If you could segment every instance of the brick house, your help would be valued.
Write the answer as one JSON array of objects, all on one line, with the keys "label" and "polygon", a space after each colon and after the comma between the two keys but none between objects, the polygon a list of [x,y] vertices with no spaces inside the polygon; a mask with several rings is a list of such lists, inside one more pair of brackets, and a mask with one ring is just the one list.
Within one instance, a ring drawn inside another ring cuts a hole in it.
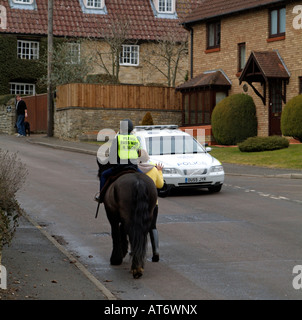
[{"label": "brick house", "polygon": [[227,0],[205,0],[201,5],[190,13],[183,21],[183,26],[190,31],[190,80],[176,88],[183,93],[183,123],[187,126],[209,126],[211,121],[211,114],[216,104],[225,96],[237,93],[245,93],[251,95],[256,105],[258,122],[258,136],[281,135],[280,122],[282,108],[288,100],[301,93],[302,87],[302,57],[300,49],[302,45],[302,1],[287,1],[249,0],[245,1]]},{"label": "brick house", "polygon": [[[105,48],[104,37],[110,37],[115,24],[122,17],[129,20],[130,25],[127,35],[127,42],[122,47],[122,52],[120,56],[120,68],[119,79],[121,83],[132,84],[146,84],[151,83],[166,84],[166,79],[161,72],[145,64],[143,59],[145,52],[152,52],[152,46],[156,46],[160,41],[167,38],[173,32],[176,36],[175,41],[179,42],[186,37],[188,33],[179,23],[196,5],[200,4],[203,0],[194,0],[190,1],[182,0],[54,0],[54,9],[53,32],[56,39],[66,39],[70,44],[70,48],[75,59],[80,59],[81,55],[95,55],[95,47],[91,46],[91,42]],[[0,94],[16,93],[27,94],[33,94],[45,92],[45,88],[40,88],[37,84],[38,77],[46,70],[38,70],[37,62],[47,50],[48,10],[48,0],[0,0]],[[178,76],[175,83],[179,84],[183,82],[188,71],[188,55],[180,63]],[[93,73],[98,74],[103,72],[96,64]]]}]

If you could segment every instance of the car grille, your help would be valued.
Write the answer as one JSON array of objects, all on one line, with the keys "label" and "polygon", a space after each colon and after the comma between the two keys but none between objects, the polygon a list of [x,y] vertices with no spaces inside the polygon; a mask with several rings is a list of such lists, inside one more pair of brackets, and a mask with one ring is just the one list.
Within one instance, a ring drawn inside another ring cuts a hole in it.
[{"label": "car grille", "polygon": [[208,187],[212,186],[213,181],[208,181],[206,182],[190,183],[179,183],[178,186],[181,187],[189,187],[187,188],[194,187]]},{"label": "car grille", "polygon": [[186,176],[199,175],[203,175],[207,173],[207,169],[185,169],[184,171],[183,169],[183,174]]}]

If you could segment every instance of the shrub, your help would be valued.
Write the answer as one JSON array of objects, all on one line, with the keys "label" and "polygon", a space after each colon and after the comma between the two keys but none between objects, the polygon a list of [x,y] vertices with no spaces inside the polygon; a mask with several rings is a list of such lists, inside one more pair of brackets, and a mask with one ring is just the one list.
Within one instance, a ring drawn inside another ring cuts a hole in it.
[{"label": "shrub", "polygon": [[249,137],[256,136],[257,134],[257,125],[256,108],[253,99],[249,96],[245,94],[234,94],[224,99],[217,104],[213,111],[211,121],[213,134],[217,143],[224,145],[235,145],[238,143],[243,141]]},{"label": "shrub", "polygon": [[0,149],[0,265],[1,263],[1,254],[3,246],[10,244],[15,232],[16,228],[18,224],[18,219],[21,215],[22,211],[16,199],[16,193],[20,188],[25,181],[27,171],[22,163],[16,158],[16,154],[9,154],[7,151],[5,152]]},{"label": "shrub", "polygon": [[143,118],[142,123],[142,125],[154,125],[152,116],[150,112],[147,112]]},{"label": "shrub", "polygon": [[290,100],[284,107],[281,118],[281,130],[283,135],[292,137],[302,142],[302,95],[298,95]]},{"label": "shrub", "polygon": [[289,146],[289,142],[286,138],[278,136],[271,136],[269,137],[251,137],[247,139],[243,142],[238,144],[239,150],[242,152],[254,152],[269,151],[281,149],[286,148]]}]

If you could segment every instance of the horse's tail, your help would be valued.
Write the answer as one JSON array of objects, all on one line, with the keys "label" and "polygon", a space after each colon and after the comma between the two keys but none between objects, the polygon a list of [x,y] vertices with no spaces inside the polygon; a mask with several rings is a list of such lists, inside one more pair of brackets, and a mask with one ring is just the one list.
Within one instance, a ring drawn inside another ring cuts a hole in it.
[{"label": "horse's tail", "polygon": [[148,191],[148,187],[144,181],[137,180],[133,187],[134,189],[132,193],[133,197],[132,202],[132,222],[130,225],[129,236],[131,245],[132,257],[132,265],[138,266],[144,266],[144,261],[146,254],[147,241],[147,237],[150,227],[152,218],[152,214],[150,214],[149,199],[150,196]]}]

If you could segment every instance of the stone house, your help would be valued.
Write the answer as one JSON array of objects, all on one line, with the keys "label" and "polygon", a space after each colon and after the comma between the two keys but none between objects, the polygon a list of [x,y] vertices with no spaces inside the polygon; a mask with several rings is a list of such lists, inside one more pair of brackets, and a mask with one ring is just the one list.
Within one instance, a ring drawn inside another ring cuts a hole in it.
[{"label": "stone house", "polygon": [[188,15],[183,22],[183,27],[190,31],[190,80],[176,88],[183,93],[183,124],[189,126],[207,127],[211,125],[211,114],[216,104],[225,96],[237,93],[245,93],[252,96],[256,105],[258,122],[258,136],[281,135],[280,120],[283,107],[287,101],[297,95],[302,93],[302,57],[300,49],[302,45],[302,1],[287,1],[249,0],[245,1],[227,0],[206,0]]},{"label": "stone house", "polygon": [[[173,35],[175,43],[179,43],[187,37],[188,33],[180,24],[181,20],[203,0],[59,0],[55,0],[53,14],[53,33],[55,39],[64,39],[69,43],[74,63],[84,55],[95,56],[98,48],[107,51],[104,39],[112,37],[121,20],[127,21],[128,29],[119,59],[120,68],[119,79],[122,84],[167,84],[167,80],[161,69],[157,69],[160,58],[153,55],[158,44]],[[48,13],[48,0],[0,0],[0,94],[17,93],[28,95],[45,92],[45,88],[38,86],[37,80],[46,70],[40,68],[37,62],[47,51]],[[186,54],[180,62],[176,81],[177,85],[183,82],[188,72],[188,55]],[[92,74],[101,74],[105,71],[95,64]],[[105,63],[110,69],[110,62],[104,58]]]}]

